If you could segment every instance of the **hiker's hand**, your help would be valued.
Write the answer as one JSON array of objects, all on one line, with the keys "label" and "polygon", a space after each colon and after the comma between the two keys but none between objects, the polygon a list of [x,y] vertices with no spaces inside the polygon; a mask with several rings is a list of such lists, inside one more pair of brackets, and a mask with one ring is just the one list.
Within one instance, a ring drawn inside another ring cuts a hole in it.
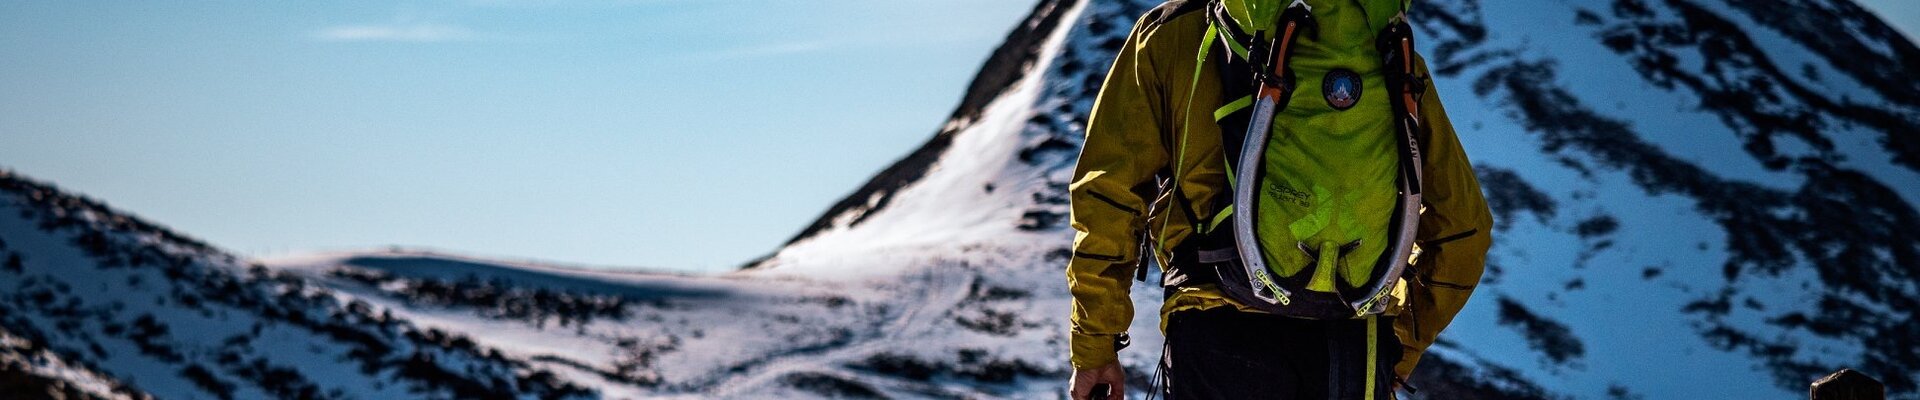
[{"label": "hiker's hand", "polygon": [[[1105,366],[1088,369],[1076,370],[1070,382],[1070,392],[1072,400],[1121,400],[1125,398],[1125,372],[1118,361]],[[1107,393],[1094,393],[1095,386],[1104,386],[1109,389]]]}]

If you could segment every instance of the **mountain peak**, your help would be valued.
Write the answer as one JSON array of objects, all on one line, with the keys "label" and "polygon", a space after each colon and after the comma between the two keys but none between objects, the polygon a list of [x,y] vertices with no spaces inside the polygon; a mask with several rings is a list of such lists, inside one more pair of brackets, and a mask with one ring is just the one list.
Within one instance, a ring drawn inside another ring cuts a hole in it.
[{"label": "mountain peak", "polygon": [[[784,247],[747,270],[712,276],[606,271],[418,252],[343,253],[255,262],[40,182],[0,170],[0,354],[0,375],[42,388],[64,385],[101,398],[1013,398],[1056,396],[1064,383],[1069,297],[1060,271],[1071,254],[1066,190],[1094,96],[1129,27],[1153,2],[1045,0],[1019,23],[933,138],[831,208]],[[1800,398],[1811,381],[1844,366],[1881,378],[1895,398],[1914,399],[1920,370],[1920,212],[1919,86],[1908,78],[1920,50],[1857,6],[1845,0],[1577,0],[1550,2],[1417,1],[1411,15],[1437,85],[1498,220],[1485,277],[1468,305],[1421,362],[1410,398]],[[1133,387],[1146,388],[1157,359],[1160,289],[1143,283],[1133,291],[1135,346],[1120,355]]]}]

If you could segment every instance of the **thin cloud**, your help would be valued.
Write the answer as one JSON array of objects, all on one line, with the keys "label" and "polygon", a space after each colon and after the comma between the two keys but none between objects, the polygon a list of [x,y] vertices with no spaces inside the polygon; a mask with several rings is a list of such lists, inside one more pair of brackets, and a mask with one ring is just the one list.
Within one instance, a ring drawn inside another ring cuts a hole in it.
[{"label": "thin cloud", "polygon": [[750,59],[814,52],[831,48],[835,44],[825,41],[805,41],[742,47],[716,50],[692,54],[687,58],[698,60],[712,60],[716,61]]},{"label": "thin cloud", "polygon": [[440,24],[390,24],[388,25],[349,25],[330,27],[313,32],[311,36],[314,40],[344,42],[408,42],[423,43],[465,41],[474,39],[477,35],[472,30],[459,26]]}]

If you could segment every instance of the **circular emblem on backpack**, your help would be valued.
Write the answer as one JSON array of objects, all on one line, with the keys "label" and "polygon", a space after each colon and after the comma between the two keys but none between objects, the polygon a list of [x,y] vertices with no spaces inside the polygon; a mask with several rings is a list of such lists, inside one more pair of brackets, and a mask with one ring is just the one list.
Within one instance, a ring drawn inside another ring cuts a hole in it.
[{"label": "circular emblem on backpack", "polygon": [[1362,94],[1362,83],[1359,75],[1353,71],[1346,69],[1335,69],[1328,72],[1323,79],[1323,95],[1328,105],[1337,110],[1346,110],[1357,104]]}]

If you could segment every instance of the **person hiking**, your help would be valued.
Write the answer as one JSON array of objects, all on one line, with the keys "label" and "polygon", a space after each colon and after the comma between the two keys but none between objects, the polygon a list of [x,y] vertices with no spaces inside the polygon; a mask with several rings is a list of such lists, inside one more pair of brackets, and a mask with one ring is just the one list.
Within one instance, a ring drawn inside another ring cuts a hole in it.
[{"label": "person hiking", "polygon": [[1072,297],[1070,342],[1071,398],[1124,398],[1129,378],[1117,360],[1134,315],[1130,280],[1145,280],[1146,259],[1161,266],[1165,298],[1159,314],[1166,340],[1154,385],[1172,399],[1388,399],[1404,384],[1425,351],[1468,300],[1483,271],[1492,220],[1472,168],[1418,57],[1402,0],[1172,0],[1142,15],[1121,47],[1093,107],[1070,191],[1074,239],[1066,276]]}]

